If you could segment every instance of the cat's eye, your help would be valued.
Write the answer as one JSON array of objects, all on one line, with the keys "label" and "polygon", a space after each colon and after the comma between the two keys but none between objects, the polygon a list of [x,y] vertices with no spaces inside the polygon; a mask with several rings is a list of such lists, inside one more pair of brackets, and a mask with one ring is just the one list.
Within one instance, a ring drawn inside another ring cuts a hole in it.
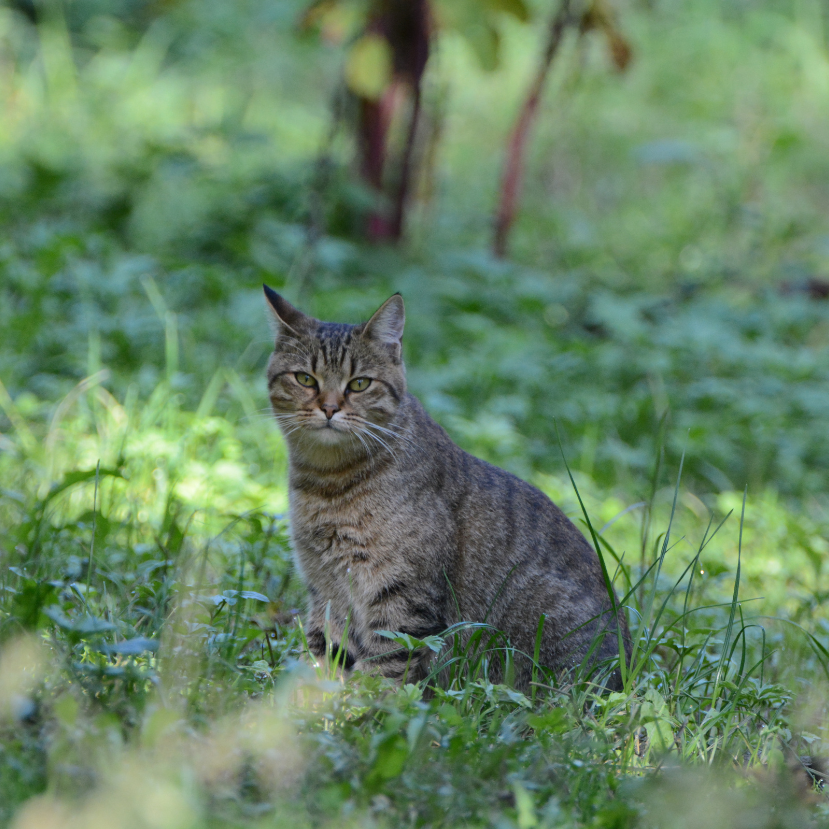
[{"label": "cat's eye", "polygon": [[349,382],[347,388],[352,391],[360,392],[368,388],[371,383],[371,379],[364,377],[360,377],[354,379]]},{"label": "cat's eye", "polygon": [[314,377],[306,373],[297,372],[295,376],[298,382],[302,385],[306,387],[313,387],[317,385],[317,382]]}]

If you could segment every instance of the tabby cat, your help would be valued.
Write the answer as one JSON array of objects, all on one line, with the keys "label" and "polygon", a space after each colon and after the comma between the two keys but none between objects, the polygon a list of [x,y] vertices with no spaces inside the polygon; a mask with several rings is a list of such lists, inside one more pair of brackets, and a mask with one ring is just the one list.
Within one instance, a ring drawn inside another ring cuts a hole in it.
[{"label": "tabby cat", "polygon": [[[303,314],[272,289],[263,287],[278,333],[267,371],[270,402],[289,449],[289,489],[292,535],[297,564],[311,597],[306,632],[311,652],[322,656],[327,646],[344,654],[345,668],[379,672],[394,679],[423,677],[429,651],[411,656],[376,630],[399,631],[420,639],[440,633],[455,622],[487,622],[507,635],[516,651],[517,686],[528,686],[532,662],[519,654],[533,655],[541,613],[546,615],[540,647],[540,663],[558,672],[583,660],[596,636],[602,639],[590,656],[593,662],[619,657],[617,628],[598,557],[583,535],[542,492],[512,475],[462,451],[407,390],[401,344],[404,326],[404,303],[399,293],[389,298],[367,323],[356,325],[323,322]],[[621,609],[616,616],[629,654],[629,632]],[[618,669],[610,684],[619,684]]]}]

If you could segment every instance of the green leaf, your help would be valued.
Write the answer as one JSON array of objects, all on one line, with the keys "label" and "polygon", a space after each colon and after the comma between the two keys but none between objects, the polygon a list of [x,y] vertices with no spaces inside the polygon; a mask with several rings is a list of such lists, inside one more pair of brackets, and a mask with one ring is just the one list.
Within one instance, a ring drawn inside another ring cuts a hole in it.
[{"label": "green leaf", "polygon": [[351,47],[346,58],[345,69],[345,79],[350,90],[359,96],[373,100],[378,100],[391,82],[393,67],[393,61],[391,49],[386,39],[378,34],[366,34],[357,40]]},{"label": "green leaf", "polygon": [[408,745],[405,738],[398,734],[393,734],[383,741],[378,748],[374,766],[369,776],[378,780],[386,780],[396,777],[401,773],[408,755]]},{"label": "green leaf", "polygon": [[115,469],[100,468],[100,469],[92,469],[67,473],[60,483],[53,485],[43,502],[44,505],[65,490],[79,483],[90,481],[95,479],[97,474],[100,477],[113,477],[123,479],[123,475],[119,470]]},{"label": "green leaf", "polygon": [[114,630],[115,625],[93,616],[85,614],[73,620],[65,614],[59,606],[55,605],[45,609],[43,613],[62,629],[81,635],[87,635],[101,633]]},{"label": "green leaf", "polygon": [[470,45],[481,67],[487,71],[493,71],[498,68],[500,61],[500,34],[493,26],[488,23],[481,21],[466,28],[462,33]]},{"label": "green leaf", "polygon": [[439,653],[444,648],[444,641],[442,637],[436,635],[428,636],[422,639],[416,638],[407,633],[382,630],[377,630],[375,633],[385,638],[392,640],[407,650],[411,652],[421,648],[427,648],[435,653]]},{"label": "green leaf", "polygon": [[534,799],[532,795],[520,782],[515,782],[513,788],[518,818],[517,822],[519,829],[531,829],[538,825],[538,819],[536,813]]},{"label": "green leaf", "polygon": [[24,581],[22,585],[14,594],[11,606],[11,615],[25,629],[35,629],[43,623],[43,612],[48,616],[48,612],[44,611],[44,607],[54,599],[56,589],[54,584],[27,578],[19,568],[10,567],[9,570],[23,577]]},{"label": "green leaf", "polygon": [[537,731],[546,731],[552,733],[561,733],[569,729],[571,726],[570,720],[565,710],[561,707],[555,707],[542,714],[528,714],[527,721],[530,726]]},{"label": "green leaf", "polygon": [[158,650],[159,644],[158,640],[149,639],[144,637],[138,637],[127,640],[110,645],[105,645],[100,648],[102,652],[110,654],[127,655],[138,655],[145,652],[154,652]]},{"label": "green leaf", "polygon": [[496,686],[499,692],[499,697],[501,701],[508,700],[521,706],[526,708],[530,708],[532,704],[529,698],[528,698],[522,693],[506,686]]},{"label": "green leaf", "polygon": [[528,22],[530,18],[530,10],[524,0],[488,0],[491,8],[511,16],[522,22]]},{"label": "green leaf", "polygon": [[267,603],[270,601],[268,597],[260,593],[253,591],[241,591],[236,594],[241,598],[246,599],[251,599]]},{"label": "green leaf", "polygon": [[669,719],[659,718],[646,723],[645,726],[649,741],[653,749],[657,752],[669,751],[674,745],[674,737],[672,725]]}]

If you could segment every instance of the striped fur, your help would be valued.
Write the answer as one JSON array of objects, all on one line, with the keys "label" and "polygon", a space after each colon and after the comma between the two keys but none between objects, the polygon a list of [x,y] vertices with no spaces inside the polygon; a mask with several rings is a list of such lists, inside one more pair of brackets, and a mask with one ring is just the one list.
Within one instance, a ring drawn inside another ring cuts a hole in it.
[{"label": "striped fur", "polygon": [[[457,621],[488,622],[506,633],[518,651],[532,654],[541,613],[547,614],[540,651],[542,664],[560,671],[580,662],[597,633],[607,630],[595,655],[600,660],[618,653],[618,640],[597,555],[580,532],[543,493],[514,476],[460,450],[407,390],[401,351],[404,316],[402,297],[394,295],[363,325],[333,324],[307,317],[266,286],[265,291],[278,333],[268,368],[268,386],[273,410],[290,450],[290,510],[296,562],[309,591],[308,640],[314,654],[325,652],[327,630],[334,650],[344,645],[346,667],[380,672],[399,681],[406,670],[408,655],[374,632],[381,629],[406,632],[417,638],[439,633]],[[418,654],[408,669],[411,679],[424,675],[427,654]],[[530,661],[518,659],[518,685],[525,688],[530,678]],[[348,383],[363,376],[371,381],[364,391],[349,390]],[[627,647],[628,627],[621,612],[619,617]]]}]

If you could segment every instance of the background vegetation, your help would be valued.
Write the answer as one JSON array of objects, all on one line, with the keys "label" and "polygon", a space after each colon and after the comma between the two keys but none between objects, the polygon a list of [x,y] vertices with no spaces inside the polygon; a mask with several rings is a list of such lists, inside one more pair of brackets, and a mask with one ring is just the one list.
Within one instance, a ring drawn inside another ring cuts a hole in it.
[{"label": "background vegetation", "polygon": [[[829,484],[829,60],[826,7],[815,0],[624,2],[614,12],[634,58],[620,74],[600,32],[569,30],[554,60],[526,160],[524,191],[507,259],[490,255],[506,143],[544,41],[549,4],[475,3],[436,36],[423,82],[433,156],[413,185],[404,244],[367,243],[364,223],[378,203],[354,170],[355,140],[341,83],[364,7],[333,2],[323,23],[302,26],[308,3],[258,0],[151,3],[75,1],[0,6],[0,823],[32,827],[407,826],[795,827],[829,825],[819,759],[827,753]],[[533,481],[600,538],[640,643],[623,693],[601,696],[581,676],[562,684],[541,672],[530,696],[486,681],[488,631],[463,654],[450,650],[452,681],[396,689],[368,676],[343,683],[332,666],[311,667],[303,656],[302,589],[291,568],[286,519],[285,448],[268,416],[263,371],[270,345],[260,290],[263,280],[321,318],[358,321],[398,289],[407,301],[406,357],[411,388],[460,445]],[[484,40],[475,27],[484,4],[493,23]]]}]

